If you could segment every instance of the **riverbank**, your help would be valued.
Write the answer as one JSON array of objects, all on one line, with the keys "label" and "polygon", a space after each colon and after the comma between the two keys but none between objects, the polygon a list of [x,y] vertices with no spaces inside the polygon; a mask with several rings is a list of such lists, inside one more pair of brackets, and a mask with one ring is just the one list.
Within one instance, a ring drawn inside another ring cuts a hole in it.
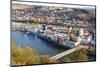
[{"label": "riverbank", "polygon": [[56,62],[50,62],[49,57],[48,55],[39,55],[36,49],[30,47],[26,47],[16,46],[17,45],[13,43],[12,46],[12,59],[11,63],[12,61],[12,66],[19,65],[23,65],[36,64],[43,64],[54,63]]},{"label": "riverbank", "polygon": [[12,43],[13,41],[17,44],[16,45],[20,46],[24,46],[25,47],[29,46],[36,49],[38,50],[36,51],[40,54],[38,55],[46,55],[53,56],[66,50],[68,49],[64,49],[58,46],[53,46],[55,45],[49,42],[46,42],[46,41],[39,38],[35,35],[26,34],[26,33],[18,31],[13,31],[12,34]]},{"label": "riverbank", "polygon": [[[89,58],[92,59],[93,62],[95,59],[95,57],[88,56],[87,53],[88,51],[84,49],[83,50],[79,50],[73,53],[68,55],[69,56],[65,56],[65,57],[58,60],[53,60],[51,63],[51,60],[49,58],[66,50],[67,50],[69,49],[64,49],[57,46],[58,47],[53,46],[53,44],[47,42],[41,39],[34,35],[30,35],[29,33],[29,35],[23,32],[17,31],[13,31],[12,34],[12,42],[14,41],[15,43],[12,43],[12,61],[12,65],[19,65],[34,64],[32,65],[37,64],[45,64],[60,63],[75,62],[88,61],[92,61],[90,60],[89,59]],[[67,44],[71,45],[71,44],[67,42]],[[13,46],[13,44],[15,44],[15,46]],[[95,53],[94,54],[95,56]],[[75,58],[76,57],[78,58]]]},{"label": "riverbank", "polygon": [[62,59],[54,60],[50,60],[50,57],[47,55],[39,55],[36,49],[33,48],[28,46],[28,47],[17,46],[15,43],[12,43],[12,59],[11,63],[12,61],[12,66],[27,65],[32,65],[36,64],[34,65],[39,64],[48,64],[61,63],[76,62],[84,62],[82,61],[86,62],[91,61],[95,61],[96,59],[95,55],[94,57],[89,55],[88,56],[89,52],[87,49],[82,49],[74,52],[66,56],[61,58]]}]

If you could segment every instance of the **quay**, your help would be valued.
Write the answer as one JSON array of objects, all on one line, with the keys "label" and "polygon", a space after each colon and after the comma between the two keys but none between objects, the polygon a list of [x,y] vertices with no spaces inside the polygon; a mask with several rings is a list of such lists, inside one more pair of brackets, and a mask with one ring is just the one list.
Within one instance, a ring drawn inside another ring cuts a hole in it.
[{"label": "quay", "polygon": [[[64,31],[67,32],[69,33],[65,33],[60,32],[63,30],[55,29],[55,27],[53,31],[53,27],[50,27],[50,29],[46,29],[44,30],[42,26],[38,26],[40,25],[38,24],[34,26],[29,24],[18,23],[14,22],[12,24],[12,30],[15,30],[24,31],[25,33],[29,33],[37,35],[37,36],[46,41],[49,42],[53,43],[58,45],[58,44],[65,47],[68,45],[63,41],[69,40],[68,41],[72,39],[72,42],[74,39],[75,43],[77,40],[78,42],[76,43],[80,44],[82,41],[84,43],[85,42],[89,43],[92,39],[92,35],[87,31],[86,33],[82,32],[85,30],[81,29],[80,30],[78,35],[79,38],[79,42],[77,36],[75,36],[75,32],[77,30],[73,29],[76,30],[73,32],[70,31],[73,31],[72,27],[68,29],[70,30],[67,31],[65,28]],[[73,47],[70,48],[72,48],[76,46],[76,45],[74,42]],[[83,39],[86,37],[88,36],[88,38],[87,39]],[[79,37],[80,35],[83,37]],[[68,32],[71,32],[72,33],[70,33]],[[69,47],[72,45],[68,46]]]},{"label": "quay", "polygon": [[[49,42],[55,44],[56,47],[61,46],[59,47],[63,46],[65,48],[69,48],[69,49],[63,52],[53,56],[49,58],[51,61],[51,62],[59,59],[70,54],[83,48],[86,49],[91,50],[89,49],[91,45],[92,46],[91,44],[94,44],[95,46],[95,42],[93,42],[92,37],[94,35],[91,34],[87,31],[85,31],[85,33],[83,28],[79,30],[81,31],[78,32],[80,32],[77,39],[77,43],[76,41],[72,46],[70,43],[70,46],[68,42],[66,44],[65,41],[68,41],[66,38],[68,35],[69,34],[64,34],[54,30],[44,30],[41,32],[42,31],[38,32],[37,33],[38,29],[38,27],[36,31],[35,29],[37,28],[31,26],[25,25],[23,27],[23,23],[21,26],[16,28],[16,27],[15,25],[15,29],[17,29],[21,30],[22,29],[26,32],[34,34],[40,38],[46,41],[47,42]],[[80,45],[82,44],[90,44],[88,45]],[[94,37],[95,39],[95,36]]]}]

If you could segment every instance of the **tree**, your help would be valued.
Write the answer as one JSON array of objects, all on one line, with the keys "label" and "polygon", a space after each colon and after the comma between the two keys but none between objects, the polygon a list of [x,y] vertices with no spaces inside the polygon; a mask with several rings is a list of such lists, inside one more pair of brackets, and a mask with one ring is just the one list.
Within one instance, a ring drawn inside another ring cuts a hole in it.
[{"label": "tree", "polygon": [[50,63],[49,57],[46,55],[40,56],[42,55],[38,55],[36,50],[30,47],[19,47],[15,45],[12,45],[12,65],[20,65],[33,64],[39,64]]}]

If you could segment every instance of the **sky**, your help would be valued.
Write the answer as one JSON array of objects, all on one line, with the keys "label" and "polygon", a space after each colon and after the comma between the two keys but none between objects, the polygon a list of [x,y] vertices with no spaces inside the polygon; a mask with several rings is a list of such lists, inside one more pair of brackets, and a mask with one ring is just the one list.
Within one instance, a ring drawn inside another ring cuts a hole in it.
[{"label": "sky", "polygon": [[[84,5],[86,6],[80,5],[82,6],[78,5],[74,5],[70,4],[72,5],[68,4],[64,5],[65,4],[51,4],[43,3],[39,3],[27,2],[23,2],[13,1],[12,3],[24,4],[33,5],[40,5],[53,6],[57,6],[64,7],[77,8],[82,8],[80,9],[85,8],[83,9],[88,8],[95,9],[95,6],[88,6]],[[34,1],[35,1],[36,0],[34,0]],[[37,0],[37,1],[38,1],[39,0]]]},{"label": "sky", "polygon": [[[92,0],[19,0],[20,1],[35,1],[48,2],[52,2],[65,3],[70,3],[77,4],[75,3],[80,4],[87,4],[91,5],[96,3],[96,1],[94,0],[90,1]],[[15,0],[17,1],[19,1],[17,0]]]}]

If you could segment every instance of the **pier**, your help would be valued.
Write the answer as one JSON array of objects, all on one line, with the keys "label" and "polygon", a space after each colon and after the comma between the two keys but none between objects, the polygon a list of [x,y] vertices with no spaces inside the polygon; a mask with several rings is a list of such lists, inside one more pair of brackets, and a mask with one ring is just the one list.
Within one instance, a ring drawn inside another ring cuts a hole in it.
[{"label": "pier", "polygon": [[[54,56],[50,57],[50,59],[52,62],[53,60],[57,60],[67,55],[71,54],[72,53],[83,48],[88,49],[89,48],[89,45],[86,46],[86,45],[78,45],[78,46],[74,46],[73,48],[71,48],[70,49],[63,52],[53,56]],[[17,23],[12,24],[13,27],[15,28],[11,28],[16,30],[21,30],[22,29],[22,30],[27,30],[27,32],[32,33],[37,35],[37,34],[36,32],[35,29],[38,29],[39,28],[37,23],[37,27],[34,27],[33,25],[27,25],[27,24],[20,23],[20,24],[19,23],[17,24]],[[92,27],[88,26],[89,28],[88,29],[92,29],[93,30]],[[48,34],[49,36],[45,36],[50,38],[50,34]],[[57,44],[60,44],[58,43],[59,42],[54,40],[55,42],[57,42]],[[50,39],[50,41],[53,40],[54,38]],[[76,28],[79,28],[79,26],[76,26]],[[43,38],[45,38],[45,40],[48,40],[43,36]],[[61,42],[62,46],[64,46],[62,43],[62,42]],[[52,25],[56,27],[55,25]],[[71,24],[70,27],[72,27]],[[39,36],[42,36],[42,35],[39,35]],[[86,27],[87,30],[87,27]],[[82,28],[83,28],[83,27]],[[75,30],[75,29],[74,29]],[[53,35],[53,34],[52,34]],[[54,36],[53,36],[54,37]],[[65,37],[65,36],[64,36]],[[62,38],[63,38],[63,37]],[[61,40],[60,40],[61,41]],[[58,46],[58,45],[57,45]],[[67,46],[67,45],[66,45]]]},{"label": "pier", "polygon": [[51,57],[50,60],[53,61],[51,60],[56,60],[61,58],[74,52],[83,48],[88,49],[90,47],[88,46],[78,45],[80,46],[77,46],[71,49],[65,51],[56,55]]}]

